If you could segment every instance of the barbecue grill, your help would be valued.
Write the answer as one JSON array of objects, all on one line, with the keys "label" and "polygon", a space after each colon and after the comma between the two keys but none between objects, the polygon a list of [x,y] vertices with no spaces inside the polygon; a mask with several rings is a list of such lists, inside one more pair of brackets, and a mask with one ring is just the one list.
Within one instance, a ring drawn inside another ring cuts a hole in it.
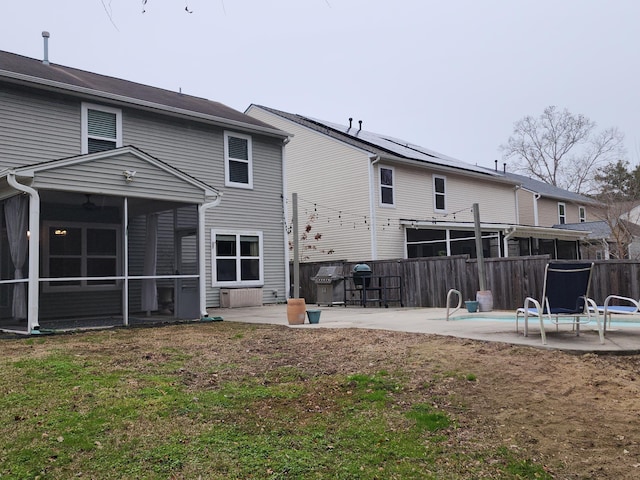
[{"label": "barbecue grill", "polygon": [[318,305],[326,305],[331,306],[335,304],[342,304],[344,300],[344,279],[341,266],[322,266],[312,279],[317,284],[317,296],[316,300]]}]

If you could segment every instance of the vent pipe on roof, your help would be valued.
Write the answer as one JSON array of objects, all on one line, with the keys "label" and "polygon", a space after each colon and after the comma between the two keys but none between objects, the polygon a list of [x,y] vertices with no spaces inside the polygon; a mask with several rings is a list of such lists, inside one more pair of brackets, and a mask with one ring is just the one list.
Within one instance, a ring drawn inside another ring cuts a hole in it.
[{"label": "vent pipe on roof", "polygon": [[348,130],[350,130],[352,128],[352,124],[353,118],[351,117],[349,117],[349,126]]},{"label": "vent pipe on roof", "polygon": [[48,57],[48,40],[50,36],[49,32],[43,30],[42,35],[44,43],[44,57],[42,63],[46,65],[50,64]]},{"label": "vent pipe on roof", "polygon": [[498,164],[498,160],[496,159],[494,160],[495,164],[495,171],[497,171]]},{"label": "vent pipe on roof", "polygon": [[504,162],[503,165],[503,172],[506,173],[506,162]]},{"label": "vent pipe on roof", "polygon": [[358,123],[359,123],[359,127],[358,131],[361,131],[362,127],[362,120],[359,120]]}]

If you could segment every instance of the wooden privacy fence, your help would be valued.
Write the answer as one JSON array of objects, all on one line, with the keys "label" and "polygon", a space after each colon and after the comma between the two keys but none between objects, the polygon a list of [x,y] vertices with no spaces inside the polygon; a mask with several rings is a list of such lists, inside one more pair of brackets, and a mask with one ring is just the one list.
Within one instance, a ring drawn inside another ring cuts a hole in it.
[{"label": "wooden privacy fence", "polygon": [[[464,255],[459,256],[358,262],[347,262],[343,261],[329,262],[305,263],[300,264],[300,295],[309,304],[317,303],[317,286],[312,279],[322,266],[340,266],[344,276],[350,276],[356,263],[365,263],[370,266],[374,276],[399,276],[402,280],[402,302],[405,307],[446,307],[446,293],[452,288],[459,290],[464,300],[475,299],[479,286],[477,260]],[[525,297],[530,296],[538,298],[542,295],[545,265],[550,261],[548,256],[529,256],[525,257],[495,258],[485,259],[486,286],[492,293],[494,310],[514,310],[523,305]],[[640,299],[640,262],[628,260],[603,260],[594,261],[595,265],[590,294],[597,303],[602,304],[607,295],[616,294]]]}]

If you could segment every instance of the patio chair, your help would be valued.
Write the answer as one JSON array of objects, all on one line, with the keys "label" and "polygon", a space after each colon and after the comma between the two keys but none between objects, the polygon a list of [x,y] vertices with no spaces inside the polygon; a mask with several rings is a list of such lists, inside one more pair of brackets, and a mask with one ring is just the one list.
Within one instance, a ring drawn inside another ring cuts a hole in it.
[{"label": "patio chair", "polygon": [[600,343],[604,344],[604,333],[600,321],[596,303],[588,297],[589,290],[594,263],[558,263],[550,262],[545,268],[545,273],[542,297],[540,301],[531,297],[525,298],[524,307],[516,310],[516,331],[518,331],[518,323],[521,315],[524,319],[524,336],[528,336],[528,321],[530,316],[539,318],[542,343],[546,345],[546,334],[544,324],[545,320],[556,325],[556,331],[560,324],[570,324],[576,329],[576,334],[580,335],[580,325],[588,323],[595,318],[600,338]]},{"label": "patio chair", "polygon": [[[640,302],[632,298],[616,295],[609,295],[605,300],[603,305],[597,305],[594,310],[603,315],[603,333],[606,334],[607,326],[607,320],[611,328],[611,323],[612,315],[640,315]],[[593,307],[589,308],[593,311]]]}]

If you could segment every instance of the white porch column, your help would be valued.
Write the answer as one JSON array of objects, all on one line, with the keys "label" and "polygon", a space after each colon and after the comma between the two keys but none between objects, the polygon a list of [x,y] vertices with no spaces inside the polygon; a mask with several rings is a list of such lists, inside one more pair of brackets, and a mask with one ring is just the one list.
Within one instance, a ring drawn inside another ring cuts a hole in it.
[{"label": "white porch column", "polygon": [[38,192],[33,188],[22,184],[17,181],[14,171],[7,174],[7,182],[14,188],[29,195],[29,243],[28,288],[27,329],[29,333],[39,330],[39,279],[40,219],[40,200]]},{"label": "white porch column", "polygon": [[123,298],[122,297],[123,315],[123,326],[129,326],[129,288],[128,255],[128,227],[129,223],[128,212],[128,197],[123,197],[123,236],[122,234],[123,242],[123,288],[122,292]]},{"label": "white porch column", "polygon": [[[198,265],[199,275],[198,279],[199,283],[199,290],[200,314],[201,318],[207,317],[208,313],[206,309],[206,260],[205,256],[206,250],[206,246],[205,239],[206,231],[205,227],[206,211],[210,208],[218,206],[222,199],[221,194],[217,194],[216,199],[210,202],[198,205]],[[211,243],[209,245],[211,248]]]}]

